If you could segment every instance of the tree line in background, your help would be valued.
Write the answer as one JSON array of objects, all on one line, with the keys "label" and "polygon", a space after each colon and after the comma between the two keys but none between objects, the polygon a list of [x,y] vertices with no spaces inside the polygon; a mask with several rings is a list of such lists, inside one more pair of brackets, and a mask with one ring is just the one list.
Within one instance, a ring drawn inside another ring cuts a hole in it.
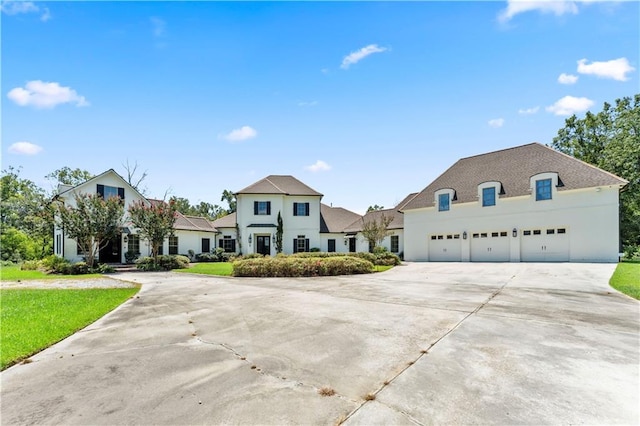
[{"label": "tree line in background", "polygon": [[[567,119],[552,143],[553,148],[624,178],[629,182],[620,194],[620,221],[621,243],[627,256],[637,255],[640,248],[640,93],[630,97],[617,99],[614,106],[606,102],[599,113],[588,112],[581,120],[574,115]],[[40,259],[53,253],[53,230],[56,217],[62,220],[68,212],[53,201],[54,191],[48,192],[31,181],[20,177],[21,169],[10,166],[0,176],[0,243],[2,260],[17,262],[25,260]],[[234,212],[236,208],[235,196],[230,190],[224,190],[220,201],[226,201],[228,208],[205,202],[192,206],[187,198],[171,197],[167,204],[170,208],[159,207],[150,209],[134,208],[130,212],[141,229],[155,220],[161,221],[167,233],[166,211],[178,211],[186,215],[194,215],[215,219]],[[79,244],[89,246],[85,231],[81,229],[90,225],[94,227],[92,239],[94,245],[98,239],[98,245],[88,249],[94,252],[104,238],[99,228],[120,226],[99,215],[122,216],[122,207],[111,206],[106,200],[94,200],[98,196],[81,201],[86,211],[66,220],[68,229],[71,222],[78,226],[77,236]],[[53,183],[75,186],[93,177],[88,171],[64,167],[44,176]],[[138,164],[131,165],[127,162],[124,166],[128,183],[142,193],[146,192],[140,186],[146,176],[146,172],[138,173]],[[388,224],[371,230],[369,241],[375,241],[386,232]],[[382,210],[381,205],[370,206],[369,211]],[[93,225],[87,218],[95,215]],[[150,215],[160,215],[154,219]]]}]

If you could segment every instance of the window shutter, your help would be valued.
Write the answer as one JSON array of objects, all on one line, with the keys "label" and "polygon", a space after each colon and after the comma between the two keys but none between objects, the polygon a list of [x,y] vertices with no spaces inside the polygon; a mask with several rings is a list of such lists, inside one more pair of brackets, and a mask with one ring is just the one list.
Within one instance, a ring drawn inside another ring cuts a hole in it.
[{"label": "window shutter", "polygon": [[125,193],[124,188],[120,188],[119,186],[118,191],[118,195],[121,200],[124,200],[125,198]]},{"label": "window shutter", "polygon": [[269,200],[267,203],[267,215],[270,215],[271,213],[271,203]]},{"label": "window shutter", "polygon": [[254,201],[254,215],[258,215],[258,202],[256,201]]},{"label": "window shutter", "polygon": [[98,193],[100,197],[104,199],[104,185],[98,184],[97,185],[97,193]]},{"label": "window shutter", "polygon": [[234,238],[232,241],[231,247],[231,251],[234,252],[236,251],[236,241]]},{"label": "window shutter", "polygon": [[295,237],[293,240],[293,253],[296,253],[297,251],[297,241],[298,241]]},{"label": "window shutter", "polygon": [[219,239],[219,243],[218,247],[221,248],[223,248],[223,239]]},{"label": "window shutter", "polygon": [[305,204],[305,216],[309,216],[310,212],[310,206],[308,202],[306,203]]},{"label": "window shutter", "polygon": [[305,252],[309,252],[310,248],[309,250],[309,239],[305,239]]},{"label": "window shutter", "polygon": [[298,203],[294,202],[293,205],[293,215],[296,216],[297,216],[297,209]]}]

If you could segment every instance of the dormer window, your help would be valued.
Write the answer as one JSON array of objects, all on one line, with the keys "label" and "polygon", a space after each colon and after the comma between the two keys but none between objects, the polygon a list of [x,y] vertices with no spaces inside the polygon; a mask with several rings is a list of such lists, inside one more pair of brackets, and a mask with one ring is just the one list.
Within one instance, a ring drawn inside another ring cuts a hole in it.
[{"label": "dormer window", "polygon": [[109,199],[113,197],[118,197],[122,200],[124,200],[124,188],[98,184],[97,187],[97,192],[101,198],[105,199],[105,200]]},{"label": "dormer window", "polygon": [[497,188],[493,187],[482,188],[482,206],[485,207],[491,206],[495,206],[496,202],[496,189]]},{"label": "dormer window", "polygon": [[445,193],[443,194],[439,194],[438,197],[438,211],[449,211],[450,209],[450,195],[449,193]]},{"label": "dormer window", "polygon": [[542,179],[540,180],[536,180],[535,187],[536,201],[547,200],[552,199],[552,179]]}]

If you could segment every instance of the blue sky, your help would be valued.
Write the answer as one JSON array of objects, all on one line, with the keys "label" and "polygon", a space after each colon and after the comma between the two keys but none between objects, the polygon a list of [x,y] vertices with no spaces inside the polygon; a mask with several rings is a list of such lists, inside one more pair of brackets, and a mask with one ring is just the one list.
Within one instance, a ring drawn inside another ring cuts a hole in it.
[{"label": "blue sky", "polygon": [[125,162],[136,163],[149,174],[143,185],[151,198],[166,194],[219,204],[223,189],[238,190],[270,174],[292,174],[324,195],[323,202],[362,213],[372,204],[391,207],[409,193],[421,190],[459,158],[533,142],[550,143],[569,115],[601,110],[602,103],[639,93],[640,7],[638,2],[559,1],[555,2],[313,2],[2,2],[2,168],[22,166],[22,176],[50,189],[44,175],[63,166],[85,168],[96,175],[112,167],[123,175]]}]

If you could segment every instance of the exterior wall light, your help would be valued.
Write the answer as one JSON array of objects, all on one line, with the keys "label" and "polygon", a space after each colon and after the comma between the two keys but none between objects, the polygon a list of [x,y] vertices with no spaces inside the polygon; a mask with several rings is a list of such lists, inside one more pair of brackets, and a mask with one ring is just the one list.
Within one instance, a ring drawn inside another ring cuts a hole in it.
[{"label": "exterior wall light", "polygon": [[249,245],[253,244],[252,243],[252,234],[249,234],[248,241]]},{"label": "exterior wall light", "polygon": [[276,240],[275,234],[272,234],[272,243],[275,243],[275,238]]},{"label": "exterior wall light", "polygon": [[515,228],[513,228],[512,233],[513,237],[517,237],[517,229]]},{"label": "exterior wall light", "polygon": [[123,241],[126,245],[128,242],[128,237],[125,235],[123,239]]},{"label": "exterior wall light", "polygon": [[468,239],[467,238],[467,233],[465,230],[462,235],[464,240]]}]

